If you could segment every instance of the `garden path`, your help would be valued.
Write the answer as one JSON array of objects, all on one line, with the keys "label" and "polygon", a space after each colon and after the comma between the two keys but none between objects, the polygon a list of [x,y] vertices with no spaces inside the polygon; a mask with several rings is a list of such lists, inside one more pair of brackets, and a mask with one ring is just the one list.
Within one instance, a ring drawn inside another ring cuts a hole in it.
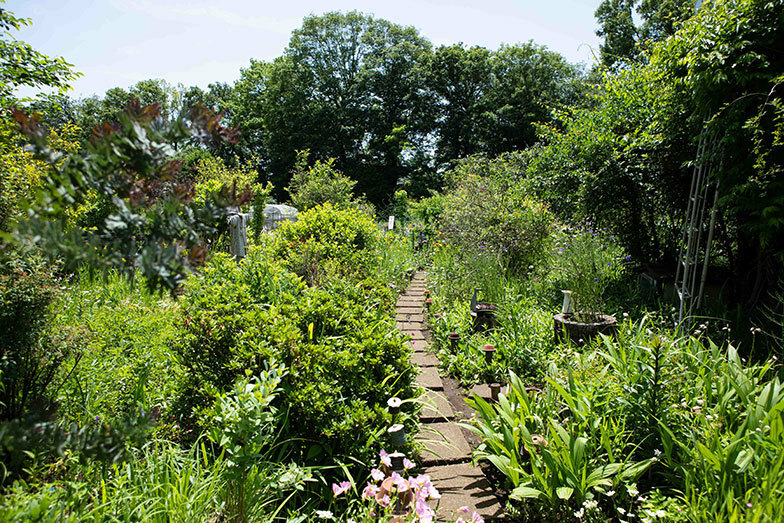
[{"label": "garden path", "polygon": [[503,518],[503,510],[481,470],[471,464],[471,449],[461,429],[457,424],[458,419],[450,403],[444,394],[444,385],[438,371],[438,358],[428,351],[429,330],[425,322],[424,305],[427,296],[425,274],[419,271],[413,278],[405,293],[401,295],[397,303],[396,314],[397,328],[409,336],[413,351],[412,360],[421,370],[416,382],[426,390],[420,399],[425,404],[420,412],[421,432],[416,438],[424,447],[421,457],[422,472],[429,475],[442,496],[437,511],[438,520],[453,519],[458,508],[465,506],[469,508],[468,518],[475,511],[488,521]]}]

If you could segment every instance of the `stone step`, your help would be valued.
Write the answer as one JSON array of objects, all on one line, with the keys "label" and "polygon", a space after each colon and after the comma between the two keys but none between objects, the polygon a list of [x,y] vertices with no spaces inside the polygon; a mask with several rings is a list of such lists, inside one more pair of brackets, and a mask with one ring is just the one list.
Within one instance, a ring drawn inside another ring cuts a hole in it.
[{"label": "stone step", "polygon": [[424,321],[424,315],[421,313],[401,313],[398,310],[395,318],[396,322],[420,322]]},{"label": "stone step", "polygon": [[463,520],[470,520],[474,510],[485,519],[491,521],[503,517],[503,508],[493,493],[480,468],[465,463],[432,467],[425,469],[423,473],[428,474],[441,495],[437,508],[431,503],[436,512],[439,521],[448,520],[452,521],[462,514],[456,514],[458,509],[464,506],[469,507],[469,512],[463,516]]},{"label": "stone step", "polygon": [[426,352],[429,347],[429,343],[424,340],[419,340],[413,339],[408,342],[410,346],[415,353],[420,352]]},{"label": "stone step", "polygon": [[414,340],[425,340],[424,334],[423,331],[419,330],[406,330],[404,331],[400,331],[404,333],[409,339]]},{"label": "stone step", "polygon": [[439,359],[434,355],[430,353],[422,351],[417,351],[412,354],[412,363],[420,367],[438,367],[439,363]]},{"label": "stone step", "polygon": [[422,322],[396,322],[396,328],[401,331],[406,332],[414,330],[418,330],[423,331],[428,329],[426,324]]},{"label": "stone step", "polygon": [[400,306],[396,308],[396,314],[417,314],[422,315],[424,311],[423,312],[423,307],[419,306]]},{"label": "stone step", "polygon": [[444,394],[429,390],[418,398],[423,406],[419,414],[420,421],[424,423],[451,421],[454,419],[455,415],[450,403]]},{"label": "stone step", "polygon": [[423,445],[424,449],[420,457],[421,462],[424,466],[470,462],[471,449],[457,424],[446,422],[440,423],[430,423],[422,425],[419,433],[414,439]]},{"label": "stone step", "polygon": [[424,304],[424,299],[410,298],[405,299],[399,299],[396,304],[396,308],[405,307],[420,307]]},{"label": "stone step", "polygon": [[443,383],[439,375],[437,367],[425,367],[420,369],[420,373],[416,379],[416,383],[422,387],[433,390],[443,390]]}]

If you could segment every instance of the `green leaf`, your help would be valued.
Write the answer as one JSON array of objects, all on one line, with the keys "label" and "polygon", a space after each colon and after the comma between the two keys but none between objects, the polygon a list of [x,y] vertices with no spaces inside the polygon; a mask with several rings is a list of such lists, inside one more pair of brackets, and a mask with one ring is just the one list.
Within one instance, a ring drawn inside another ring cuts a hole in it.
[{"label": "green leaf", "polygon": [[509,498],[519,500],[527,498],[537,499],[541,499],[545,497],[543,493],[539,490],[526,486],[517,486],[511,493]]},{"label": "green leaf", "polygon": [[556,490],[556,494],[559,499],[566,500],[570,499],[574,491],[574,489],[570,487],[557,487]]}]

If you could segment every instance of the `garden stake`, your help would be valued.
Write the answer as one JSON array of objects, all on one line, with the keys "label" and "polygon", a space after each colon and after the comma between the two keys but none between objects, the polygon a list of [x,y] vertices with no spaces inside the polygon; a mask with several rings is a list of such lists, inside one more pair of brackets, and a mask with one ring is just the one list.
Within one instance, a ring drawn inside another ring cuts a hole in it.
[{"label": "garden stake", "polygon": [[[410,489],[400,489],[397,494],[395,501],[395,505],[393,509],[393,517],[391,521],[403,522],[405,517],[409,511],[406,507],[411,503],[412,497]],[[389,455],[391,462],[391,472],[395,472],[401,476],[405,473],[404,462],[405,455],[399,452],[395,452]]]},{"label": "garden stake", "polygon": [[448,338],[450,342],[450,347],[453,352],[456,352],[459,340],[460,340],[460,334],[455,332],[452,332],[448,334]]},{"label": "garden stake", "polygon": [[399,412],[402,404],[402,402],[399,397],[391,397],[387,402],[389,412],[393,417],[393,421],[395,417]]},{"label": "garden stake", "polygon": [[498,402],[501,385],[500,383],[491,383],[490,386],[491,394],[491,398],[493,402]]},{"label": "garden stake", "polygon": [[390,439],[392,445],[394,449],[399,449],[404,447],[406,443],[406,438],[404,426],[401,424],[394,424],[387,429]]},{"label": "garden stake", "polygon": [[396,451],[388,455],[391,461],[391,471],[396,472],[401,475],[404,473],[404,462],[405,454]]},{"label": "garden stake", "polygon": [[494,345],[490,344],[486,344],[483,348],[486,363],[489,365],[491,364],[494,356],[496,352],[496,349]]}]

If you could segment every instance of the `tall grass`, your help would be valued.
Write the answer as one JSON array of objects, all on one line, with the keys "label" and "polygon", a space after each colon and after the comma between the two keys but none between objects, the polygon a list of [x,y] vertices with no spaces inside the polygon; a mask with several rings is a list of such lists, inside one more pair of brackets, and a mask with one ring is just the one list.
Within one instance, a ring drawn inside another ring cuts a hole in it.
[{"label": "tall grass", "polygon": [[69,290],[56,305],[55,325],[76,326],[86,331],[86,345],[80,353],[62,366],[63,375],[66,379],[60,391],[60,415],[64,421],[84,424],[87,420],[119,418],[135,411],[164,410],[173,396],[181,371],[171,350],[176,334],[179,304],[169,296],[150,293],[142,283],[138,282],[133,286],[117,274],[109,274],[105,278],[93,277],[83,270],[74,280]]}]

